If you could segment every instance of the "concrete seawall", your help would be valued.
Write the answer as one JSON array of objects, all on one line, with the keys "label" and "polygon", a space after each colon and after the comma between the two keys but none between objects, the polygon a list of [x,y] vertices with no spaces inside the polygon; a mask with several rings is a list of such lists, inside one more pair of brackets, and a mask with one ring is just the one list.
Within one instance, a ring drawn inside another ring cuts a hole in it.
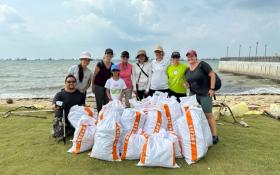
[{"label": "concrete seawall", "polygon": [[275,80],[280,81],[280,57],[223,57],[219,62],[219,66],[218,68],[220,72],[225,72],[238,74],[252,76],[263,78],[266,78]]}]

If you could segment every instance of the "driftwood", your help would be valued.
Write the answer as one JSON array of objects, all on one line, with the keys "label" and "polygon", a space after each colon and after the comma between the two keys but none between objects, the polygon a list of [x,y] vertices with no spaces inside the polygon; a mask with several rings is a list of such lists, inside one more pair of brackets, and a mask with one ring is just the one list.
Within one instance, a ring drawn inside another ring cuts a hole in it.
[{"label": "driftwood", "polygon": [[[1,114],[3,115],[3,118],[6,118],[11,116],[12,115],[20,116],[25,117],[31,117],[36,118],[47,119],[47,117],[46,116],[30,115],[29,114],[29,113],[46,112],[54,112],[51,110],[39,110],[34,106],[21,106],[14,109],[10,110],[9,111],[0,113]],[[17,111],[20,109],[30,109],[27,111]]]},{"label": "driftwood", "polygon": [[265,115],[274,119],[280,120],[280,116],[278,116],[274,115],[266,110],[264,110],[264,113]]},{"label": "driftwood", "polygon": [[219,109],[220,112],[222,108],[224,108],[228,109],[231,115],[231,118],[232,116],[234,122],[233,123],[233,124],[236,123],[244,127],[249,127],[249,126],[246,122],[242,121],[238,121],[234,115],[231,109],[228,105],[223,102],[219,103],[213,104],[213,107],[220,107],[220,111]]}]

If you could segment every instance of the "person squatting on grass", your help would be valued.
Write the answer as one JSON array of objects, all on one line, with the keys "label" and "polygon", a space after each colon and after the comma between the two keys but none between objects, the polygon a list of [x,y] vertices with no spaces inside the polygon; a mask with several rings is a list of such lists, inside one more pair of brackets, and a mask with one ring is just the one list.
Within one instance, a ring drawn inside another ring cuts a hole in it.
[{"label": "person squatting on grass", "polygon": [[111,66],[113,65],[112,60],[114,54],[112,49],[109,48],[105,50],[105,54],[102,60],[103,61],[98,62],[96,66],[93,74],[92,83],[92,92],[95,94],[97,111],[99,112],[102,108],[103,105],[107,104],[109,100],[106,94],[105,84],[107,80],[111,78]]},{"label": "person squatting on grass", "polygon": [[149,59],[147,55],[145,50],[140,50],[137,52],[136,59],[138,59],[138,62],[133,65],[132,78],[133,86],[133,90],[136,95],[137,100],[142,100],[142,99],[147,97],[149,93],[149,91],[151,80],[151,65],[148,61]]},{"label": "person squatting on grass", "polygon": [[71,66],[68,71],[68,74],[70,74],[74,75],[77,80],[76,87],[80,92],[86,94],[88,88],[90,87],[92,78],[92,72],[89,68],[88,70],[88,66],[92,60],[91,55],[89,52],[83,52],[80,57],[80,64],[78,65]]},{"label": "person squatting on grass", "polygon": [[132,81],[132,64],[131,64],[128,62],[129,58],[129,52],[125,51],[124,50],[121,54],[121,63],[119,63],[120,73],[120,78],[124,80],[127,87],[124,91],[125,100],[125,104],[128,109],[130,106],[129,99],[133,98],[132,97],[133,86]]},{"label": "person squatting on grass", "polygon": [[[58,139],[63,137],[63,129],[62,125],[63,111],[64,109],[65,114],[66,132],[66,136],[68,136],[73,135],[73,134],[75,130],[70,123],[68,119],[68,114],[70,110],[71,107],[75,105],[85,105],[85,94],[80,92],[76,87],[76,79],[74,75],[69,74],[67,77],[66,75],[64,89],[57,93],[56,94],[52,102],[54,111],[55,111],[55,115],[53,123],[53,137]],[[56,102],[63,102],[63,107],[59,107]]]},{"label": "person squatting on grass", "polygon": [[116,64],[115,64],[111,66],[112,77],[106,81],[105,87],[106,89],[106,94],[109,100],[111,101],[116,99],[122,101],[122,98],[124,91],[127,87],[123,79],[120,78],[120,69],[118,65]]},{"label": "person squatting on grass", "polygon": [[190,95],[196,95],[197,100],[202,107],[203,110],[207,118],[211,131],[213,138],[213,144],[217,144],[219,142],[219,138],[217,135],[216,122],[213,116],[212,111],[212,97],[214,97],[215,91],[215,74],[210,65],[204,61],[200,61],[198,60],[196,51],[192,50],[189,50],[186,55],[190,68],[186,72],[186,81],[185,86],[190,89]]}]

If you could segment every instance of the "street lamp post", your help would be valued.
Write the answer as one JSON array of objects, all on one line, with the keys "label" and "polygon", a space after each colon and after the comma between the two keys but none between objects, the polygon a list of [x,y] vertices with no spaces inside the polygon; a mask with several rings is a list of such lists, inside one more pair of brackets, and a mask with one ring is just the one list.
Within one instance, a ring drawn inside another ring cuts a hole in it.
[{"label": "street lamp post", "polygon": [[240,54],[242,45],[240,43],[239,48],[239,56],[240,58]]},{"label": "street lamp post", "polygon": [[251,54],[251,46],[249,46],[249,58]]},{"label": "street lamp post", "polygon": [[256,57],[257,55],[258,46],[259,42],[256,42]]},{"label": "street lamp post", "polygon": [[226,54],[228,58],[229,49],[229,46],[227,46],[227,54]]},{"label": "street lamp post", "polygon": [[266,56],[267,44],[265,44],[265,56]]}]

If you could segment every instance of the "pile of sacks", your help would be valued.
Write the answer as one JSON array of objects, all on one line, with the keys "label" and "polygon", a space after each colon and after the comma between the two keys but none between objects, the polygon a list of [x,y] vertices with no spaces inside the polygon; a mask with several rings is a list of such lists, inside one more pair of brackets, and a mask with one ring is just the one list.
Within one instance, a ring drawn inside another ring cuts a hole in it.
[{"label": "pile of sacks", "polygon": [[74,145],[67,151],[76,154],[84,151],[91,150],[90,157],[98,159],[110,161],[135,160],[140,160],[137,166],[156,166],[172,168],[180,168],[176,163],[176,158],[184,158],[188,164],[194,163],[206,155],[208,147],[212,145],[212,135],[206,118],[201,107],[196,100],[195,96],[181,98],[181,103],[178,103],[174,97],[168,98],[166,93],[162,93],[156,92],[153,96],[142,100],[141,102],[133,100],[130,101],[132,108],[125,108],[120,101],[116,100],[110,102],[102,108],[98,116],[93,115],[93,109],[80,106],[75,106],[71,108],[69,115],[69,120],[76,130],[72,141]]}]

